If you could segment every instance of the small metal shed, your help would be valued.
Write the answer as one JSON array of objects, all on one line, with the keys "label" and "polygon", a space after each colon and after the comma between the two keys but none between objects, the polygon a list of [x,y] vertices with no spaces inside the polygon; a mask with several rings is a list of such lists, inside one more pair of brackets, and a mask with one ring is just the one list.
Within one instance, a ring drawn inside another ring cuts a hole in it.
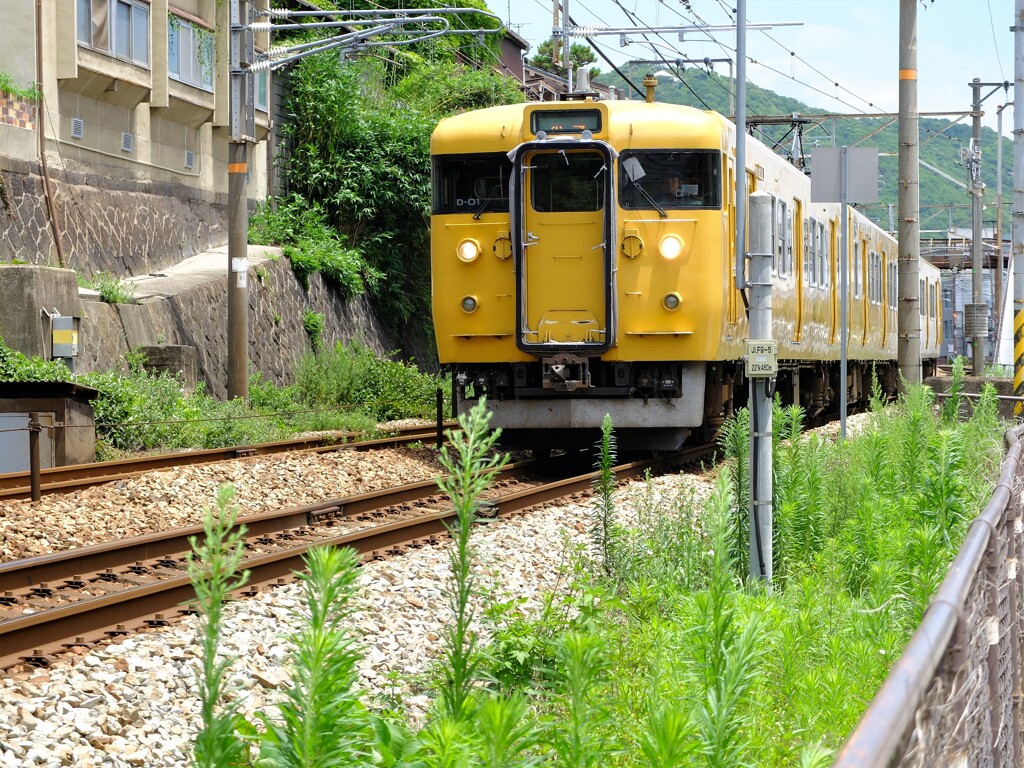
[{"label": "small metal shed", "polygon": [[95,453],[95,415],[91,402],[100,394],[97,390],[69,382],[0,382],[0,473],[23,471],[29,471],[29,437],[28,426],[30,414],[35,413],[43,427],[39,437],[41,468],[93,462]]}]

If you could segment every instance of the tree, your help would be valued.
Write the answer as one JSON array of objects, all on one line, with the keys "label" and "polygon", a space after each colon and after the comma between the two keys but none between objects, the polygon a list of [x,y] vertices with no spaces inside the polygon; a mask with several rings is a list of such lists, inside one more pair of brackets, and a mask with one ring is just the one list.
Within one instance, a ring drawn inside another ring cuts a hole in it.
[{"label": "tree", "polygon": [[[538,46],[537,54],[530,59],[530,65],[565,78],[567,69],[561,61],[562,57],[562,50],[560,46],[558,53],[559,64],[555,64],[552,56],[553,48],[553,40],[549,38]],[[584,44],[575,43],[570,46],[570,57],[574,73],[580,71],[580,69],[596,62],[596,57],[590,47]],[[600,69],[596,67],[589,67],[589,73],[592,80],[600,74]]]}]

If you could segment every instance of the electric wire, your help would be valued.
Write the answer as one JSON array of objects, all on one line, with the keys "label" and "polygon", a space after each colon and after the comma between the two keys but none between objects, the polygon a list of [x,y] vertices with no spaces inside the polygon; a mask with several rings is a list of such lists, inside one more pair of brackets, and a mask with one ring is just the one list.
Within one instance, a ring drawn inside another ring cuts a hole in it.
[{"label": "electric wire", "polygon": [[[655,54],[663,63],[667,67],[673,72],[683,86],[692,94],[694,98],[708,110],[712,109],[696,91],[686,82],[681,73],[671,64],[667,61],[662,53],[652,44],[651,49]],[[617,6],[621,9],[628,19],[639,26],[650,26],[645,24],[634,14],[630,11],[618,0],[613,0]],[[675,47],[665,41],[662,35],[655,33],[656,36],[664,42],[671,49],[683,56]],[[650,44],[650,40],[645,32],[641,32],[641,36]]]},{"label": "electric wire", "polygon": [[996,59],[999,69],[1001,78],[1005,81],[1006,79],[1002,65],[1001,58],[999,54],[999,50],[991,5],[991,0],[987,0],[988,13],[993,41],[993,48],[996,55]]},{"label": "electric wire", "polygon": [[[794,59],[800,62],[827,81],[832,82],[834,86],[865,103],[870,107],[875,108],[874,103],[869,101],[858,94],[854,92],[826,74],[780,41],[773,37],[768,30],[759,30],[759,32],[770,40],[783,50],[787,51]],[[733,12],[729,10],[722,0],[718,0],[719,4],[729,17],[731,19],[735,20]],[[796,82],[806,85],[797,79]]]},{"label": "electric wire", "polygon": [[[694,18],[688,17],[676,9],[668,5],[665,0],[659,0],[659,2],[682,19],[692,24],[696,21],[706,25],[708,23],[687,4],[687,9],[692,13]],[[756,92],[774,109],[776,114],[783,114],[786,112],[777,106],[765,91],[752,82],[748,82],[748,87]],[[727,57],[735,61],[735,48],[726,45],[709,33],[705,33],[708,34],[709,41],[717,45]]]}]

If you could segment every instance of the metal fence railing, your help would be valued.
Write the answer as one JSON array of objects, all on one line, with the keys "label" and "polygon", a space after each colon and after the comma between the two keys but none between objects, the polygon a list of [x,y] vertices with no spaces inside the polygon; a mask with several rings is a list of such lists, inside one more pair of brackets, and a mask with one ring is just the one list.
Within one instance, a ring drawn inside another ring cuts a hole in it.
[{"label": "metal fence railing", "polygon": [[1024,424],[1004,433],[1007,450],[993,495],[981,514],[973,522],[958,554],[925,613],[921,623],[834,763],[832,768],[938,767],[1018,766],[1024,764],[1022,744],[1022,661],[1024,570],[1020,567],[1024,543],[1024,505],[1019,494],[1024,483],[1024,464],[1021,459]]}]

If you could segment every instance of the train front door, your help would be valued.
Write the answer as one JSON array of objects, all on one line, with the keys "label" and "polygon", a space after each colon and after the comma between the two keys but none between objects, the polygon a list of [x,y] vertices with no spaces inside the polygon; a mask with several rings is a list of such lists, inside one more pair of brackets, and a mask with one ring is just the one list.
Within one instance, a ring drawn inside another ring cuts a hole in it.
[{"label": "train front door", "polygon": [[610,155],[602,148],[543,148],[523,153],[518,199],[521,215],[518,235],[519,345],[522,349],[546,353],[599,354],[614,341],[612,248],[610,244],[610,218],[614,209]]}]

